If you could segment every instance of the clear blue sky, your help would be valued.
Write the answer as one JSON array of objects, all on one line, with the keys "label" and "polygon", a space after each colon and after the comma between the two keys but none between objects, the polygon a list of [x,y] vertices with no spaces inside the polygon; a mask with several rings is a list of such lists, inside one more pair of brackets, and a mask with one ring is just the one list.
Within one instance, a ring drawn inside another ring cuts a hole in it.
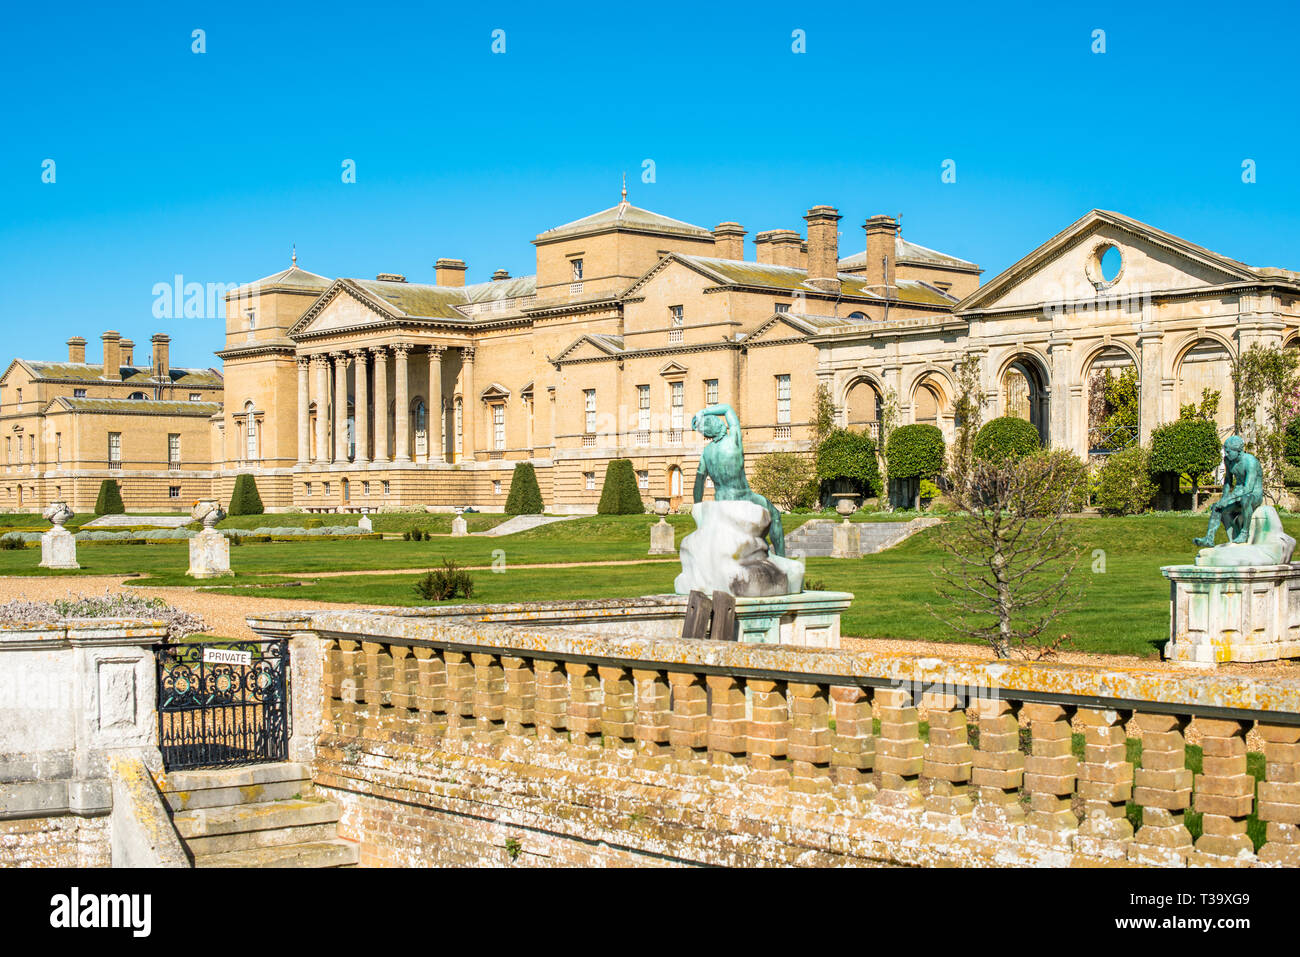
[{"label": "clear blue sky", "polygon": [[[736,219],[750,230],[799,227],[808,206],[830,202],[843,212],[841,251],[859,250],[866,215],[901,212],[906,237],[982,263],[986,280],[1092,207],[1112,208],[1252,264],[1300,268],[1300,152],[1292,43],[1300,18],[1295,4],[1177,4],[1141,11],[1126,3],[1089,3],[1074,10],[1040,2],[993,9],[987,4],[656,3],[621,4],[186,3],[9,5],[0,29],[0,318],[4,357],[59,358],[69,334],[85,335],[98,362],[100,332],[113,327],[143,346],[154,330],[172,334],[174,363],[208,365],[223,341],[220,320],[154,319],[152,287],[180,272],[188,282],[245,282],[285,267],[295,241],[301,266],[332,277],[394,272],[430,282],[438,256],[463,257],[475,282],[502,266],[515,275],[532,272],[535,233],[613,204],[625,169],[633,203],[705,226]],[[343,160],[356,161],[357,183],[341,183]],[[194,29],[206,31],[206,54],[191,53]],[[1257,183],[1242,184],[1241,163],[1257,163]],[[940,182],[945,159],[956,161],[957,183]],[[505,30],[506,53],[492,54],[492,30]],[[639,181],[644,159],[655,161],[656,183]],[[806,54],[791,52],[795,29],[806,31]],[[1094,29],[1105,29],[1106,53],[1092,53]],[[55,160],[55,184],[41,183],[45,159]]]}]

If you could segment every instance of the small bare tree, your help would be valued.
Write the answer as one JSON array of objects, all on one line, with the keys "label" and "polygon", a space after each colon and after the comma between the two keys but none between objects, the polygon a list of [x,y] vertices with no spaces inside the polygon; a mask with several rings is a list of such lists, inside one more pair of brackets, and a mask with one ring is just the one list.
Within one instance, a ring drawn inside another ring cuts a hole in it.
[{"label": "small bare tree", "polygon": [[965,514],[944,524],[937,539],[945,557],[942,565],[932,569],[943,605],[930,607],[930,613],[959,634],[989,642],[998,657],[1048,658],[1069,640],[1064,634],[1049,640],[1045,634],[1050,624],[1081,601],[1083,591],[1070,583],[1081,554],[1066,532],[1065,518],[1079,480],[1080,470],[1067,468],[1061,456],[1034,454],[998,463],[974,460],[963,481],[954,482],[951,492],[956,507]]}]

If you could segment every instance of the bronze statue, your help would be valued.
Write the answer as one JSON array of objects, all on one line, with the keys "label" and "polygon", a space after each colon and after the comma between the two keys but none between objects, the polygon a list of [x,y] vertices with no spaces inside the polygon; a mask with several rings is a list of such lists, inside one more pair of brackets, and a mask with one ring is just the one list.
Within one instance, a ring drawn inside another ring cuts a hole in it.
[{"label": "bronze statue", "polygon": [[1245,543],[1249,538],[1252,514],[1263,504],[1262,468],[1258,458],[1244,451],[1244,440],[1235,434],[1224,441],[1224,462],[1225,466],[1224,489],[1222,496],[1210,509],[1209,525],[1205,535],[1194,540],[1195,544],[1205,547],[1214,547],[1216,532],[1222,523],[1230,543]]},{"label": "bronze statue", "polygon": [[707,406],[692,418],[691,427],[709,439],[702,451],[694,485],[694,503],[702,502],[706,477],[713,481],[715,501],[746,501],[759,505],[768,510],[772,520],[767,532],[772,554],[785,556],[785,543],[780,512],[770,501],[750,488],[745,473],[741,426],[735,410],[727,403]]}]

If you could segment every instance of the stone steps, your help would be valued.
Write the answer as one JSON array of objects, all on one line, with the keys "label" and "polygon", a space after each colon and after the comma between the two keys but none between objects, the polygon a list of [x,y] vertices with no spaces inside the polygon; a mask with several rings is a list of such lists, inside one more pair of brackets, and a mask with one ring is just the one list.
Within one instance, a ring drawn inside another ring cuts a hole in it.
[{"label": "stone steps", "polygon": [[308,768],[301,763],[283,762],[233,768],[170,772],[161,781],[162,794],[172,812],[173,824],[197,867],[330,867],[355,866],[360,858],[357,844],[338,838],[339,806],[315,796]]},{"label": "stone steps", "polygon": [[513,534],[557,522],[568,521],[580,516],[519,515],[510,518],[486,531],[472,534],[488,537],[495,537]]},{"label": "stone steps", "polygon": [[[885,550],[902,542],[921,529],[940,522],[938,518],[919,518],[906,522],[870,522],[854,523],[859,531],[862,555],[869,554]],[[806,522],[786,536],[786,554],[800,553],[806,557],[830,557],[833,550],[834,527],[840,520],[814,519]]]}]

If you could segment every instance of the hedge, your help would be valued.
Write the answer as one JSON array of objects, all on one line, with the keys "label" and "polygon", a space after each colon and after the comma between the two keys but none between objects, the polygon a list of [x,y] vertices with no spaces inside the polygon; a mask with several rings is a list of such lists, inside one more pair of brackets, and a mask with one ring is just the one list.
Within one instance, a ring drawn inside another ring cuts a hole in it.
[{"label": "hedge", "polygon": [[264,508],[254,478],[251,474],[240,474],[236,476],[228,511],[230,516],[263,514]]},{"label": "hedge", "polygon": [[878,466],[876,445],[869,435],[845,429],[832,430],[816,449],[816,478],[824,484],[845,478],[852,481],[864,497],[879,495],[883,486]]},{"label": "hedge", "polygon": [[975,458],[999,464],[1008,458],[1019,458],[1040,449],[1041,442],[1038,430],[1028,421],[1022,418],[1006,416],[990,420],[978,432],[973,448]]},{"label": "hedge", "polygon": [[1193,483],[1216,468],[1221,460],[1221,446],[1215,421],[1181,419],[1159,427],[1152,432],[1150,456],[1148,467],[1152,475],[1186,475]]},{"label": "hedge", "polygon": [[598,514],[644,514],[645,508],[638,487],[633,465],[630,459],[617,459],[611,461],[607,467],[598,508]]},{"label": "hedge", "polygon": [[533,463],[521,462],[515,466],[504,512],[509,515],[540,514],[544,511],[544,505]]},{"label": "hedge", "polygon": [[886,455],[889,479],[924,478],[939,474],[943,470],[945,459],[945,444],[941,430],[936,426],[925,424],[913,424],[900,427],[892,431],[886,443]]},{"label": "hedge", "polygon": [[112,479],[104,479],[101,484],[94,509],[95,515],[120,514],[125,514],[125,509],[121,494],[120,488],[117,481]]}]

